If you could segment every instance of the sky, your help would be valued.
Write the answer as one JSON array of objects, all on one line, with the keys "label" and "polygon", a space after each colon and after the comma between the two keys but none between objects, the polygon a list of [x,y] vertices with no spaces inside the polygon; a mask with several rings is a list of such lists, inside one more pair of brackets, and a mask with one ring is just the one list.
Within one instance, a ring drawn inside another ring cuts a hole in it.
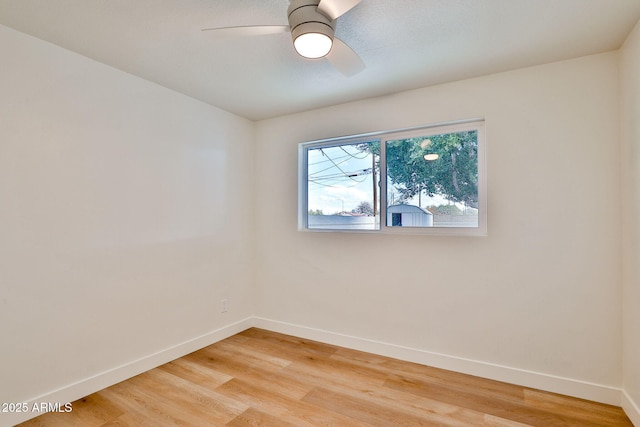
[{"label": "sky", "polygon": [[366,201],[373,205],[373,188],[372,155],[359,149],[354,145],[343,145],[335,147],[312,149],[308,151],[308,209],[313,210],[321,210],[325,215],[345,211],[349,212],[357,207],[361,202]]}]

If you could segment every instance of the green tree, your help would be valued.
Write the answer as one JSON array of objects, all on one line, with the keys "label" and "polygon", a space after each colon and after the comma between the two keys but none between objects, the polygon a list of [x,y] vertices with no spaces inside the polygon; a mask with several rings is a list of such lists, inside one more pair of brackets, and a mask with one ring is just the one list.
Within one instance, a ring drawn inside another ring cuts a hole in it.
[{"label": "green tree", "polygon": [[[477,131],[462,132],[399,140],[388,142],[386,148],[387,169],[389,178],[405,201],[424,192],[430,196],[441,195],[451,201],[464,203],[477,209],[478,203]],[[437,154],[439,159],[430,161],[425,159],[425,154]]]}]

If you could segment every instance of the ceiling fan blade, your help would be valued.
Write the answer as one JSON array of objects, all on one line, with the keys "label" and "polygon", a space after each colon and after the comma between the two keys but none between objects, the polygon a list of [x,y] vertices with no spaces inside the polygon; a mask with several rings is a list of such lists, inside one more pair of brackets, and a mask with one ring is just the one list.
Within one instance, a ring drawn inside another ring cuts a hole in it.
[{"label": "ceiling fan blade", "polygon": [[351,48],[338,38],[334,37],[332,49],[326,58],[334,67],[344,75],[348,77],[352,76],[364,70],[365,64],[355,51],[354,52]]},{"label": "ceiling fan blade", "polygon": [[202,29],[202,31],[210,31],[215,32],[216,35],[225,36],[247,36],[262,35],[282,33],[290,32],[290,27],[287,25],[265,25],[263,26],[244,26],[226,27]]},{"label": "ceiling fan blade", "polygon": [[333,20],[337,19],[339,17],[350,10],[361,2],[361,0],[320,0],[317,9],[326,16]]}]

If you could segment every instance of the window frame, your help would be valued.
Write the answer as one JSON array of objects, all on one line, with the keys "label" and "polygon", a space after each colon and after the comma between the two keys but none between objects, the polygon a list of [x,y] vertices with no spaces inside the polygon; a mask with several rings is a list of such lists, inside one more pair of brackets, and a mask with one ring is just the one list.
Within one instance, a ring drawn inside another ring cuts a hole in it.
[{"label": "window frame", "polygon": [[[487,236],[487,182],[485,124],[484,117],[466,120],[447,122],[414,127],[324,139],[300,143],[298,147],[298,230],[306,232],[355,233],[431,235],[450,236]],[[478,155],[478,227],[403,227],[387,225],[388,190],[387,185],[386,142],[390,141],[468,131],[477,131]],[[313,149],[371,142],[376,141],[380,144],[378,200],[379,200],[379,228],[366,230],[345,229],[308,228],[308,199],[309,193],[308,170],[308,150]]]}]

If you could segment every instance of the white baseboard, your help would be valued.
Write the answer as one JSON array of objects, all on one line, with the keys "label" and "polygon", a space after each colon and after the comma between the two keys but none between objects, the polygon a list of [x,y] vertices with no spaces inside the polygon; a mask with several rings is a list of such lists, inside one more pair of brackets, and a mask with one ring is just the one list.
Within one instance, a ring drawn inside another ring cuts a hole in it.
[{"label": "white baseboard", "polygon": [[618,406],[621,404],[621,389],[614,387],[592,383],[504,366],[411,348],[331,332],[257,317],[254,320],[254,326],[260,328],[322,342],[430,366],[537,389]]},{"label": "white baseboard", "polygon": [[640,406],[633,401],[627,392],[623,390],[622,395],[622,402],[621,406],[635,427],[640,427]]},{"label": "white baseboard", "polygon": [[[254,319],[250,317],[166,349],[126,364],[122,365],[75,383],[67,385],[61,388],[33,398],[27,401],[28,407],[33,409],[33,405],[42,402],[60,403],[63,405],[81,398],[178,358],[236,334],[252,327]],[[0,427],[11,426],[43,414],[29,411],[25,413],[0,413]]]}]

